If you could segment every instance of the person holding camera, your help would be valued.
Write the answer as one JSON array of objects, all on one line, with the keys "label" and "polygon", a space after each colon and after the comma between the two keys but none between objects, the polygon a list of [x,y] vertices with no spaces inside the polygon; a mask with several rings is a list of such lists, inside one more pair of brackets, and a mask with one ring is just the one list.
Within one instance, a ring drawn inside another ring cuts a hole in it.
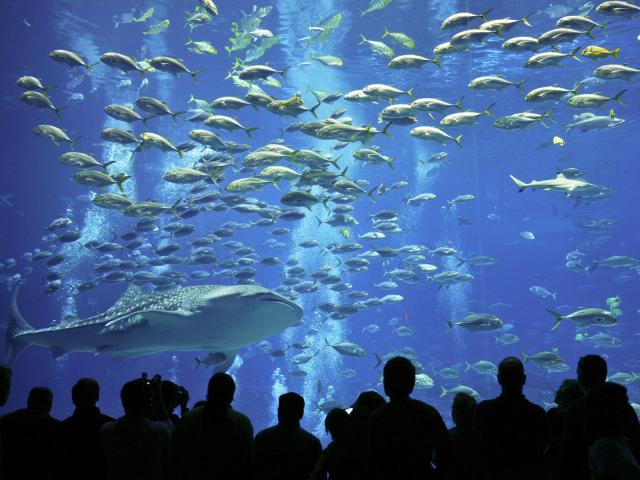
[{"label": "person holding camera", "polygon": [[108,470],[107,475],[108,480],[160,480],[167,474],[168,450],[172,436],[173,424],[166,410],[161,393],[161,378],[157,374],[150,382],[143,373],[143,377],[126,383],[121,390],[121,398],[125,415],[114,422],[108,422],[101,428],[101,438]]},{"label": "person holding camera", "polygon": [[[175,427],[182,416],[189,410],[187,406],[190,398],[188,392],[184,387],[180,386],[173,382],[168,380],[162,380],[160,387],[160,389],[162,400],[166,409],[166,412],[174,427]],[[150,418],[153,420],[162,421],[164,418],[164,412],[159,412]],[[180,415],[175,414],[174,411],[178,407],[180,407]]]}]

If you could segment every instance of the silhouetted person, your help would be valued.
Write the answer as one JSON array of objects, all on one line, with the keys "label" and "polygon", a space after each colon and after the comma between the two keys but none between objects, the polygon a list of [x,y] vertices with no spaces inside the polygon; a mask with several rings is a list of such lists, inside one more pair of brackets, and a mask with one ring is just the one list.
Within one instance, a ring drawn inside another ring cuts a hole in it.
[{"label": "silhouetted person", "polygon": [[300,427],[300,422],[303,417],[305,403],[303,397],[296,393],[290,392],[279,396],[278,413],[278,424],[261,431],[256,435],[254,445],[254,478],[260,480],[286,480],[307,479],[313,470],[322,452],[321,442],[313,435]]},{"label": "silhouetted person", "polygon": [[75,409],[73,415],[60,423],[60,445],[61,465],[65,479],[85,478],[89,476],[96,479],[105,478],[106,465],[100,437],[100,432],[102,425],[115,419],[101,413],[96,405],[99,399],[99,385],[93,378],[82,378],[72,387],[72,399]]},{"label": "silhouetted person", "polygon": [[[588,406],[592,392],[596,387],[605,383],[607,376],[607,363],[601,356],[590,354],[580,358],[577,368],[577,379],[585,395],[572,403],[569,407],[566,414],[561,448],[560,479],[565,480],[581,480],[590,478],[589,465],[589,448],[594,439],[590,433],[590,424],[592,419],[589,415]],[[624,430],[623,436],[629,439],[631,450],[636,458],[640,458],[640,426],[637,416],[627,401],[621,408],[620,414],[623,419]]]},{"label": "silhouetted person", "polygon": [[[11,383],[11,368],[1,365],[0,366],[0,406],[4,406],[8,399],[10,391]],[[4,472],[2,454],[3,450],[2,445],[2,433],[0,429],[0,472]]]},{"label": "silhouetted person", "polygon": [[490,480],[531,480],[546,479],[546,474],[543,461],[549,438],[549,429],[544,409],[527,400],[522,392],[526,381],[524,366],[520,360],[514,357],[508,357],[502,360],[498,368],[498,379],[502,392],[497,398],[479,403],[476,409],[474,424],[474,432],[480,455],[481,469],[485,477]]},{"label": "silhouetted person", "polygon": [[[384,389],[391,401],[371,414],[369,425],[367,460],[368,478],[375,479],[394,480],[401,479],[405,480],[443,478],[450,474],[453,468],[453,452],[447,429],[440,415],[432,406],[409,397],[414,388],[416,371],[414,365],[405,357],[394,357],[385,364],[384,371]],[[431,463],[435,453],[437,459],[434,467]]]},{"label": "silhouetted person", "polygon": [[[161,383],[161,393],[164,405],[173,424],[176,425],[180,418],[174,411],[179,405],[181,408],[181,416],[185,414],[188,410],[187,406],[189,399],[189,395],[187,391],[184,387],[179,386],[173,382],[164,379]],[[156,417],[151,419],[156,420]]]},{"label": "silhouetted person", "polygon": [[[167,452],[171,437],[172,424],[161,401],[160,388],[160,381],[157,376],[151,383],[144,378],[136,379],[125,384],[121,391],[121,399],[125,415],[114,422],[108,422],[103,425],[100,433],[107,465],[108,480],[159,480],[166,474],[167,464]],[[165,411],[164,421],[150,421],[150,416],[159,416],[154,410]]]},{"label": "silhouetted person", "polygon": [[0,365],[0,407],[5,405],[8,399],[10,391],[11,383],[11,369],[8,367]]},{"label": "silhouetted person", "polygon": [[350,437],[350,416],[344,409],[332,409],[327,415],[325,419],[325,430],[331,435],[332,441],[323,451],[309,480],[352,480],[360,478],[360,472],[356,463],[354,463],[349,443]]},{"label": "silhouetted person", "polygon": [[30,391],[27,402],[27,408],[5,415],[0,421],[0,429],[2,433],[3,463],[0,478],[9,480],[18,479],[46,479],[55,474],[56,459],[54,449],[57,440],[58,428],[60,422],[49,415],[52,406],[53,396],[51,390],[45,387],[35,387]]},{"label": "silhouetted person", "polygon": [[476,443],[473,431],[473,422],[477,404],[475,398],[470,395],[463,393],[458,393],[454,398],[452,405],[452,419],[456,427],[449,429],[449,434],[453,447],[456,459],[456,470],[454,478],[461,480],[477,480],[483,478],[480,472],[480,465],[478,454],[478,447]]},{"label": "silhouetted person", "polygon": [[253,430],[250,420],[245,415],[232,409],[231,405],[235,391],[235,383],[232,377],[225,373],[215,373],[209,381],[206,406],[190,409],[179,421],[174,433],[171,456],[173,478],[182,479],[230,479],[243,480],[250,479],[253,456]]},{"label": "silhouetted person", "polygon": [[625,437],[626,408],[629,402],[627,394],[627,390],[624,386],[609,382],[595,386],[591,391],[586,403],[586,410],[589,421],[587,428],[588,437],[590,441],[589,456],[589,464],[592,480],[640,480],[640,466],[631,447],[639,445],[632,445],[632,440]]},{"label": "silhouetted person", "polygon": [[545,454],[548,469],[552,480],[556,480],[559,478],[560,460],[560,451],[564,429],[564,422],[569,405],[582,396],[583,392],[579,385],[578,381],[573,379],[565,379],[556,392],[554,400],[557,406],[552,408],[547,411],[547,417],[550,429],[550,439],[548,448]]},{"label": "silhouetted person", "polygon": [[99,399],[99,384],[92,378],[81,378],[72,388],[71,396],[75,409],[74,414],[60,423],[60,442],[59,449],[61,478],[69,480],[93,478],[97,480],[106,478],[106,463],[100,437],[100,429],[106,422],[113,421],[112,417],[102,414],[96,405]]},{"label": "silhouetted person", "polygon": [[375,391],[365,391],[360,394],[353,405],[353,409],[349,415],[350,424],[349,443],[349,451],[352,462],[356,469],[353,473],[354,480],[364,479],[367,478],[366,460],[369,422],[372,413],[383,406],[387,403],[383,396]]}]

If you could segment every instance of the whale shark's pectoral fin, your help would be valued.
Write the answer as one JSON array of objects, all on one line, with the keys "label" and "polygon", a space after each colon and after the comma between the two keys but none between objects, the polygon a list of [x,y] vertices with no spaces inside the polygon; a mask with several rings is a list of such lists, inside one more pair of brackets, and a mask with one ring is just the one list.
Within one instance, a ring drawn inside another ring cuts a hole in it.
[{"label": "whale shark's pectoral fin", "polygon": [[146,327],[149,325],[145,317],[140,314],[135,314],[130,316],[116,319],[107,323],[99,333],[100,335],[115,334],[122,334],[131,332],[133,330]]},{"label": "whale shark's pectoral fin", "polygon": [[190,312],[182,310],[169,311],[161,310],[147,310],[124,317],[118,318],[107,323],[99,333],[102,335],[111,334],[129,333],[135,330],[149,327],[160,330],[170,330],[174,324],[182,318],[190,315]]}]

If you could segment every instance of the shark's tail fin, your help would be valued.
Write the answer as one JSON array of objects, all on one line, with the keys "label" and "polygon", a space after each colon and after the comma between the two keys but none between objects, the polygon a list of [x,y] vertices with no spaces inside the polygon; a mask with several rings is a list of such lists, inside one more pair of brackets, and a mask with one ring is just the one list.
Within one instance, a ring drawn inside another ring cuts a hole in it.
[{"label": "shark's tail fin", "polygon": [[524,191],[527,185],[523,182],[512,175],[510,175],[510,177],[518,187],[520,192]]},{"label": "shark's tail fin", "polygon": [[6,332],[6,348],[5,365],[10,366],[20,353],[29,344],[24,340],[17,338],[18,334],[33,330],[33,327],[26,322],[19,311],[17,304],[17,297],[21,284],[20,282],[12,292],[8,325]]}]

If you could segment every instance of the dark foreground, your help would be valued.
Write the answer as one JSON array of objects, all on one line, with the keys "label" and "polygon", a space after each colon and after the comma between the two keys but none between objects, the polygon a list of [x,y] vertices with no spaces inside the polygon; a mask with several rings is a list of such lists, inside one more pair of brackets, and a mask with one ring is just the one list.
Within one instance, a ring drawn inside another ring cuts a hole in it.
[{"label": "dark foreground", "polygon": [[[607,381],[607,362],[598,355],[582,356],[577,367],[577,380],[566,379],[555,393],[557,406],[547,411],[527,400],[522,392],[526,382],[524,366],[517,358],[507,357],[499,364],[498,379],[502,392],[497,398],[479,403],[461,387],[453,399],[452,412],[455,427],[447,431],[441,416],[432,406],[412,398],[416,369],[405,357],[394,357],[384,367],[384,389],[389,401],[375,391],[360,393],[351,409],[333,409],[326,415],[325,426],[333,441],[323,450],[318,438],[300,427],[305,405],[303,397],[290,391],[279,398],[278,424],[254,435],[251,419],[231,407],[236,387],[232,377],[224,373],[214,374],[208,384],[207,400],[196,402],[189,410],[189,392],[171,382],[143,377],[126,383],[120,392],[125,415],[116,420],[101,413],[97,406],[100,385],[93,379],[80,379],[71,390],[76,412],[62,422],[49,416],[54,395],[45,387],[32,388],[25,408],[0,418],[0,479],[259,479],[298,480],[339,479],[566,480],[640,480],[640,425],[623,386]],[[0,366],[0,407],[9,396],[11,370]]]}]

